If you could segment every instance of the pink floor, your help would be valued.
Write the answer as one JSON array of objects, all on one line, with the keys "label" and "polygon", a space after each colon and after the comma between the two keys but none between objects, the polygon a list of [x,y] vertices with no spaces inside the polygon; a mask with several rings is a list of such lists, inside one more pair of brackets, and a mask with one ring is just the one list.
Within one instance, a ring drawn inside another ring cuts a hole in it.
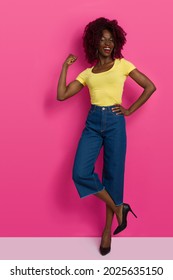
[{"label": "pink floor", "polygon": [[103,257],[99,254],[98,250],[100,241],[100,238],[0,238],[0,260],[47,260],[56,260],[54,259],[61,260],[99,260],[103,259],[112,260],[159,260],[173,260],[173,250],[170,248],[173,248],[173,238],[112,238],[112,245],[111,252],[107,255]]}]

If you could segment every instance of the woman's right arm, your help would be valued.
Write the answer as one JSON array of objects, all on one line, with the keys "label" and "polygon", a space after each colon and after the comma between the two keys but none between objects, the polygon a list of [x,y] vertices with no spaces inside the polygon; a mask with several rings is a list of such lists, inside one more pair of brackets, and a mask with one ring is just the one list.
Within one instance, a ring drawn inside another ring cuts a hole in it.
[{"label": "woman's right arm", "polygon": [[67,86],[66,83],[66,79],[68,68],[70,65],[74,63],[77,59],[77,57],[71,54],[67,57],[67,58],[63,64],[59,79],[57,89],[57,100],[62,101],[74,95],[80,91],[83,87],[83,86],[79,81],[75,80],[70,83]]}]

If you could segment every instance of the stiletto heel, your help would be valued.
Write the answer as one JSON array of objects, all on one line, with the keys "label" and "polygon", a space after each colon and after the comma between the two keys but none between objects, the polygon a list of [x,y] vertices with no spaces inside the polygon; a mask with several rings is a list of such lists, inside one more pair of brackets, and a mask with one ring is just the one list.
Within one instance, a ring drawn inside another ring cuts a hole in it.
[{"label": "stiletto heel", "polygon": [[136,214],[133,212],[131,208],[128,204],[124,203],[123,206],[122,221],[121,225],[118,226],[115,230],[113,234],[115,235],[119,233],[124,230],[127,226],[127,216],[128,212],[130,212],[137,218]]},{"label": "stiletto heel", "polygon": [[[137,218],[136,214],[133,212],[131,208],[130,209],[131,213]],[[130,206],[129,205],[129,207],[130,207]]]}]

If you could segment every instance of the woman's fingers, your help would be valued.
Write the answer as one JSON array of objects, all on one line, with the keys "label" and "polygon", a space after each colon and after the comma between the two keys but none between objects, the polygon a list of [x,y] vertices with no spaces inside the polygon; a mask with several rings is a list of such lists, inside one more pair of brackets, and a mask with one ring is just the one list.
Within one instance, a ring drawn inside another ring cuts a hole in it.
[{"label": "woman's fingers", "polygon": [[117,112],[121,111],[121,105],[120,104],[116,104],[115,107],[112,108],[112,111]]},{"label": "woman's fingers", "polygon": [[69,55],[68,56],[66,60],[65,59],[65,64],[70,65],[74,63],[77,59],[77,56],[76,56],[72,54],[71,54]]},{"label": "woman's fingers", "polygon": [[67,63],[71,64],[75,62],[77,59],[77,57],[71,54],[72,55],[69,55],[67,59]]},{"label": "woman's fingers", "polygon": [[115,114],[119,114],[117,115],[122,114],[123,114],[123,107],[119,104],[115,104],[115,107],[112,108],[112,111],[115,112],[117,113]]}]

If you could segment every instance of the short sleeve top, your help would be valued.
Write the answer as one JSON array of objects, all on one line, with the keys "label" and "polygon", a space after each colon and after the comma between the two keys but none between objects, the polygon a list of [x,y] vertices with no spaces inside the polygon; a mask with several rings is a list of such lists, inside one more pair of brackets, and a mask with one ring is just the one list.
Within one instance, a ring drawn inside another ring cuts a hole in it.
[{"label": "short sleeve top", "polygon": [[116,104],[121,104],[122,102],[122,97],[124,85],[124,83],[126,79],[130,72],[136,68],[133,63],[132,63],[124,58],[119,58],[121,59],[115,59],[112,68],[104,72],[98,73],[93,73],[92,70],[95,67],[87,68],[79,74],[76,78],[79,82],[85,86],[87,86],[89,89],[91,104],[101,106],[110,106]]}]

